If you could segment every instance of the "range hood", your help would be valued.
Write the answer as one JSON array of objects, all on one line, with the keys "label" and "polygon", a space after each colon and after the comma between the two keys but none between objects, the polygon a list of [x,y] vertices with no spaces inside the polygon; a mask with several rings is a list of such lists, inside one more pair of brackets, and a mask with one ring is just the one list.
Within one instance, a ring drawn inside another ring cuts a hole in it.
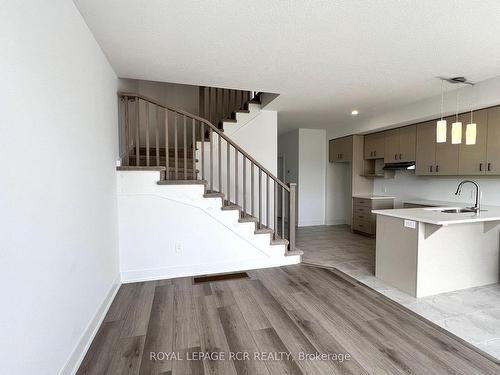
[{"label": "range hood", "polygon": [[415,169],[415,162],[399,162],[397,163],[388,163],[384,165],[383,170],[411,170]]}]

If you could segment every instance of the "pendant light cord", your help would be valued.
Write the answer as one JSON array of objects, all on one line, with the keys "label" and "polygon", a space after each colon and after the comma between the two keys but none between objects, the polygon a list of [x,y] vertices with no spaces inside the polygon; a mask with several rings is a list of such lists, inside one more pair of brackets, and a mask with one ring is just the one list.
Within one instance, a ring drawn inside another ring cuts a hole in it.
[{"label": "pendant light cord", "polygon": [[474,96],[475,92],[474,91],[474,85],[472,85],[471,90],[471,99],[470,116],[470,122],[472,125],[473,121],[473,106],[475,97]]},{"label": "pendant light cord", "polygon": [[443,120],[444,102],[444,81],[445,80],[441,79],[441,120]]},{"label": "pendant light cord", "polygon": [[455,122],[458,122],[458,117],[459,101],[459,90],[457,90],[456,103],[456,118]]}]

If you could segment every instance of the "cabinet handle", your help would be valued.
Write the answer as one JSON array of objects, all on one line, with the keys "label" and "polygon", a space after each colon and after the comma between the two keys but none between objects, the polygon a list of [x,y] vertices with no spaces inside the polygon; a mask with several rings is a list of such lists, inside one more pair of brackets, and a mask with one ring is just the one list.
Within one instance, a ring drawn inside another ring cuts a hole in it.
[{"label": "cabinet handle", "polygon": [[395,158],[393,159],[397,160],[398,159],[398,155],[396,154],[395,153]]},{"label": "cabinet handle", "polygon": [[439,170],[439,165],[436,165],[436,171],[438,174]]},{"label": "cabinet handle", "polygon": [[376,156],[376,149],[374,152],[374,156]]},{"label": "cabinet handle", "polygon": [[429,169],[430,172],[433,172],[433,166],[431,165]]},{"label": "cabinet handle", "polygon": [[403,159],[402,158],[402,154],[400,152],[399,156],[399,160]]},{"label": "cabinet handle", "polygon": [[483,163],[480,163],[479,166],[479,171],[483,171]]},{"label": "cabinet handle", "polygon": [[487,171],[491,171],[491,163],[488,163],[487,166]]}]

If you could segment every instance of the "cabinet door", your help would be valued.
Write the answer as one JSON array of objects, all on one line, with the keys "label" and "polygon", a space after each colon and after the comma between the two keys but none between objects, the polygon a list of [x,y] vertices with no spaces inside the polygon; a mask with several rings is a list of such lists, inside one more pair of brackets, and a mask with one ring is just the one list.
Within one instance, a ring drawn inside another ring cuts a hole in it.
[{"label": "cabinet door", "polygon": [[365,142],[364,149],[364,153],[365,159],[373,159],[384,158],[385,141],[385,137],[384,132],[377,133],[366,135],[364,140]]},{"label": "cabinet door", "polygon": [[346,137],[330,140],[329,143],[329,162],[347,162],[352,160],[352,136],[348,136],[350,137]]},{"label": "cabinet door", "polygon": [[415,161],[416,157],[416,124],[411,126],[407,126],[399,129],[399,134],[400,150],[399,161],[404,162],[410,162]]},{"label": "cabinet door", "polygon": [[458,173],[459,144],[451,144],[451,135],[452,123],[455,122],[455,115],[450,117],[446,118],[447,122],[447,143],[436,143],[436,167],[435,167],[437,175],[457,175]]},{"label": "cabinet door", "polygon": [[500,107],[488,109],[487,120],[488,124],[487,137],[487,168],[486,174],[496,175],[500,175]]},{"label": "cabinet door", "polygon": [[336,160],[336,156],[337,154],[335,152],[335,145],[334,141],[336,140],[331,139],[333,140],[329,140],[329,162],[335,162]]},{"label": "cabinet door", "polygon": [[386,163],[392,163],[400,161],[400,129],[395,129],[393,130],[389,130],[385,132],[385,145],[384,156],[385,154],[384,161]]},{"label": "cabinet door", "polygon": [[385,133],[383,132],[379,132],[381,133],[376,133],[374,136],[374,152],[375,158],[384,158],[385,154]]},{"label": "cabinet door", "polygon": [[374,139],[373,134],[369,134],[364,136],[364,159],[373,159],[374,157]]},{"label": "cabinet door", "polygon": [[433,121],[432,121],[416,125],[416,175],[435,175],[436,151],[436,123]]},{"label": "cabinet door", "polygon": [[486,159],[486,144],[488,124],[487,110],[482,110],[474,113],[473,120],[476,124],[476,143],[473,145],[466,145],[466,126],[470,121],[470,113],[460,115],[459,119],[463,124],[462,142],[459,147],[459,162],[458,173],[461,175],[477,175],[484,174],[487,168]]},{"label": "cabinet door", "polygon": [[352,161],[353,151],[353,139],[352,135],[347,137],[341,138],[341,155],[342,161]]}]

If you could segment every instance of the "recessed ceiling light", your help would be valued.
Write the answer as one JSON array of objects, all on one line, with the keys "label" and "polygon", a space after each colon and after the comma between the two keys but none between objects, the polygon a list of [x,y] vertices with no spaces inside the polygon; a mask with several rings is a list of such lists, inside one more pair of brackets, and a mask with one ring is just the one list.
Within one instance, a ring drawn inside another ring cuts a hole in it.
[{"label": "recessed ceiling light", "polygon": [[351,115],[355,116],[359,114],[359,111],[357,110],[352,110],[351,113]]}]

